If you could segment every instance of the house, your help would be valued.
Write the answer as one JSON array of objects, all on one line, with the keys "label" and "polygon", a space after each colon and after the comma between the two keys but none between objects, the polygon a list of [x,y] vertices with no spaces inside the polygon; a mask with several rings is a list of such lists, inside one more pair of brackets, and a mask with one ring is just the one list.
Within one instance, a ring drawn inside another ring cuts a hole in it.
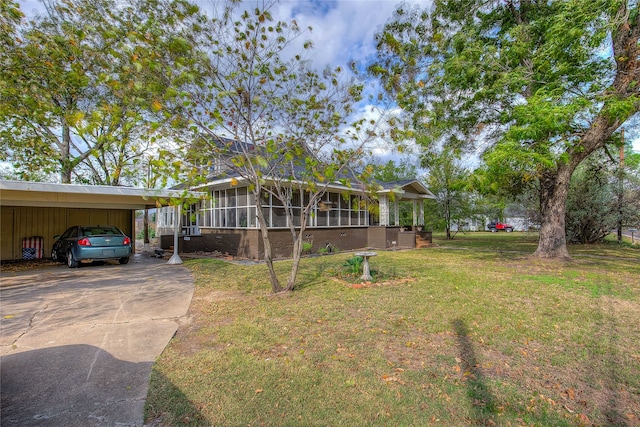
[{"label": "house", "polygon": [[[358,185],[345,185],[343,180],[330,183],[321,198],[315,205],[306,225],[304,240],[311,245],[311,252],[368,248],[386,249],[395,248],[413,248],[423,242],[431,242],[431,234],[424,230],[424,201],[434,197],[424,184],[415,179],[386,183],[377,183],[375,197],[357,189]],[[192,204],[179,215],[174,209],[160,208],[157,217],[157,235],[164,250],[174,243],[173,231],[177,220],[180,219],[179,251],[184,253],[200,251],[209,252],[216,251],[248,259],[263,259],[264,249],[256,213],[256,201],[247,181],[233,172],[224,169],[219,161],[213,161],[212,171],[206,183],[192,190],[205,193],[209,196],[196,203]],[[264,192],[261,204],[269,229],[269,234],[275,258],[286,258],[292,255],[293,245],[285,208],[278,199]],[[292,184],[291,205],[294,215],[294,226],[300,226],[300,213],[309,200],[309,193],[295,186],[300,182]],[[400,226],[399,203],[409,203],[413,211],[412,226]],[[259,149],[221,138],[220,143],[236,151],[252,152]],[[264,186],[273,185],[275,179],[265,176]]]}]

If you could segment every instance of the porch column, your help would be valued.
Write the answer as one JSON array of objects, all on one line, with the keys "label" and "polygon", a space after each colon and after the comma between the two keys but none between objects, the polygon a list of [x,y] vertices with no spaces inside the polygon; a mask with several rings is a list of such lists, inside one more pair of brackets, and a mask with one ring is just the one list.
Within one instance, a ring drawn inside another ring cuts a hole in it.
[{"label": "porch column", "polygon": [[397,194],[395,199],[393,203],[394,207],[394,224],[395,226],[399,226],[400,223],[399,218],[399,202]]},{"label": "porch column", "polygon": [[380,226],[389,226],[389,202],[388,197],[385,193],[385,195],[379,195],[379,214]]},{"label": "porch column", "polygon": [[167,264],[181,264],[183,263],[181,259],[178,254],[178,249],[179,239],[178,237],[180,228],[181,216],[181,205],[175,206],[174,219],[174,252],[170,259],[168,260]]},{"label": "porch column", "polygon": [[419,200],[417,204],[418,206],[418,218],[417,225],[420,226],[424,226],[424,200]]},{"label": "porch column", "polygon": [[413,199],[415,200],[412,200],[412,210],[413,216],[412,225],[414,226],[418,225],[417,221],[418,219],[418,215],[417,208],[418,210],[417,204],[417,200]]}]

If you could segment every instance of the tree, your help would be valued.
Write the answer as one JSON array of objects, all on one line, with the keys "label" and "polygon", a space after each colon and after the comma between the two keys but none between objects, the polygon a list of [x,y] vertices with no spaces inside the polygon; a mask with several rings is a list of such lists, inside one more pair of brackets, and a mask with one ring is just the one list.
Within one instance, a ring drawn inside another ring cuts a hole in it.
[{"label": "tree", "polygon": [[574,243],[595,243],[601,241],[616,227],[619,215],[617,191],[617,183],[615,177],[615,169],[612,164],[607,164],[602,156],[594,156],[579,166],[573,176],[569,190],[566,215],[567,241]]},{"label": "tree", "polygon": [[[167,94],[164,83],[182,70],[181,62],[187,62],[188,53],[180,33],[196,9],[182,0],[142,1],[122,5],[104,0],[69,0],[64,2],[45,2],[46,14],[22,25],[12,44],[8,46],[0,76],[1,85],[0,132],[6,160],[13,162],[24,178],[29,179],[32,171],[59,172],[61,182],[79,181],[97,184],[119,185],[148,148],[158,124],[168,120],[161,112]],[[163,62],[168,65],[157,72]]]},{"label": "tree", "polygon": [[392,19],[378,36],[378,60],[370,68],[371,72],[380,77],[388,91],[409,114],[412,135],[422,135],[426,145],[441,143],[458,148],[485,145],[485,161],[498,166],[520,182],[537,180],[540,190],[541,227],[539,243],[534,255],[539,257],[568,258],[565,234],[565,206],[571,177],[575,169],[594,152],[615,142],[617,132],[637,116],[640,103],[638,40],[640,33],[640,16],[637,2],[626,0],[577,0],[573,1],[519,0],[488,2],[477,0],[439,0],[429,9],[400,6]]},{"label": "tree", "polygon": [[[240,10],[237,4],[228,3],[204,25],[194,48],[202,53],[198,71],[203,83],[185,89],[185,102],[190,107],[186,111],[196,136],[188,154],[177,154],[176,159],[183,158],[189,161],[179,163],[182,179],[190,185],[205,183],[214,162],[220,163],[235,185],[246,184],[256,203],[256,212],[264,248],[264,253],[273,293],[294,290],[307,225],[311,214],[329,185],[338,181],[347,186],[354,176],[348,172],[363,155],[363,143],[357,135],[360,123],[348,123],[348,117],[353,111],[353,106],[361,97],[362,86],[345,78],[343,69],[326,69],[320,73],[310,68],[300,52],[292,52],[289,60],[285,52],[294,38],[302,36],[297,22],[275,22],[270,13],[268,3],[264,9]],[[270,196],[278,201],[285,213],[293,244],[293,264],[285,285],[281,285],[273,265],[269,226],[262,207],[265,199]],[[306,41],[305,48],[312,48],[312,42]]]},{"label": "tree", "polygon": [[630,143],[627,143],[623,148],[623,153],[622,157],[617,163],[618,169],[616,174],[618,182],[616,186],[616,190],[619,204],[616,210],[618,214],[618,220],[615,226],[621,230],[625,227],[636,228],[640,225],[640,152],[634,152]]},{"label": "tree", "polygon": [[428,168],[427,183],[431,192],[434,194],[437,205],[435,211],[438,217],[444,221],[444,228],[446,232],[447,239],[454,239],[451,231],[453,223],[462,219],[468,218],[470,211],[470,193],[467,189],[470,175],[468,170],[462,165],[460,161],[452,151],[445,150],[444,152],[438,155],[433,155],[423,159],[424,165]]},{"label": "tree", "polygon": [[379,163],[376,158],[372,158],[369,162],[373,170],[372,177],[383,182],[391,182],[409,179],[415,179],[417,176],[417,165],[406,159],[396,163],[395,161],[391,160],[383,164]]}]

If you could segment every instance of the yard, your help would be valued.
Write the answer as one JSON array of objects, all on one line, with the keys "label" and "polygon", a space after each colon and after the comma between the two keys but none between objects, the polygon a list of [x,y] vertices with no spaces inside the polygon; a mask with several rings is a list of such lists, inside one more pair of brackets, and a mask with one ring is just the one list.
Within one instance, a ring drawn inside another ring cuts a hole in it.
[{"label": "yard", "polygon": [[[146,408],[146,421],[153,426],[212,425],[274,426],[374,425],[405,426],[439,425],[540,426],[640,426],[640,248],[612,243],[571,247],[572,263],[533,260],[526,256],[535,250],[537,235],[521,233],[467,233],[450,242],[434,238],[439,247],[393,252],[381,252],[370,263],[379,280],[364,287],[352,287],[353,280],[345,280],[345,263],[353,254],[342,254],[305,259],[301,264],[300,289],[288,295],[271,296],[264,265],[237,265],[217,260],[195,260],[185,263],[195,274],[196,288],[190,312],[190,322],[182,327],[154,366]],[[275,263],[286,272],[289,261]]]}]

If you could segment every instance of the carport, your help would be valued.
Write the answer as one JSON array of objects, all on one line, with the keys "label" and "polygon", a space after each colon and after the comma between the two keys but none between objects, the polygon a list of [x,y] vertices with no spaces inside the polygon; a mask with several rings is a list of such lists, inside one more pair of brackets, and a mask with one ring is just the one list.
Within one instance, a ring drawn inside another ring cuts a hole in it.
[{"label": "carport", "polygon": [[72,225],[108,224],[117,226],[130,236],[135,237],[135,211],[144,209],[176,204],[186,196],[197,197],[197,193],[185,193],[180,191],[107,186],[46,183],[0,180],[0,218],[1,222],[0,245],[0,262],[5,261],[22,259],[24,245],[36,240],[42,245],[42,251],[38,255],[47,258],[55,237]]}]

